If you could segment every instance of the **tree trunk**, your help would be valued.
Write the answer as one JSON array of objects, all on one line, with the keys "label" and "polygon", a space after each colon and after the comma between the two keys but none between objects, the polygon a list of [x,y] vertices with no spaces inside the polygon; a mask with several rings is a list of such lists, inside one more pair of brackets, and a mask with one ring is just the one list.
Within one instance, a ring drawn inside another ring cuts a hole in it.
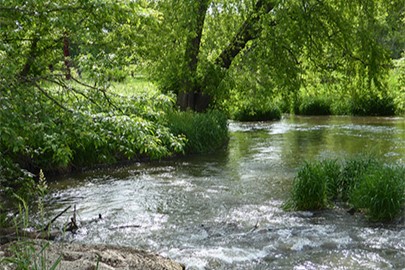
[{"label": "tree trunk", "polygon": [[25,81],[26,80],[28,75],[35,60],[37,52],[37,47],[39,40],[39,39],[36,35],[32,40],[30,50],[27,57],[26,62],[24,65],[24,66],[19,75],[20,78]]},{"label": "tree trunk", "polygon": [[[189,71],[186,78],[183,91],[180,91],[178,95],[178,103],[183,110],[190,109],[197,111],[203,111],[207,109],[211,100],[211,96],[205,93],[201,89],[201,85],[205,85],[212,89],[216,89],[221,82],[222,78],[220,75],[216,81],[211,81],[206,77],[199,83],[195,81],[198,62],[198,55],[201,39],[203,26],[206,12],[207,12],[209,1],[205,0],[200,0],[198,3],[198,15],[195,22],[194,28],[197,34],[188,41],[185,55]],[[215,61],[215,65],[223,70],[227,70],[236,56],[244,49],[248,41],[252,40],[258,37],[261,31],[261,28],[258,24],[261,15],[269,12],[274,9],[274,4],[268,0],[258,0],[251,14],[242,25],[234,37],[225,49],[221,53]]]},{"label": "tree trunk", "polygon": [[247,43],[249,41],[257,38],[261,31],[261,29],[257,23],[259,22],[261,14],[268,13],[275,8],[272,2],[268,0],[258,0],[252,13],[241,26],[236,34],[232,40],[228,45],[221,53],[214,63],[225,69],[229,68],[234,58],[243,50]]},{"label": "tree trunk", "polygon": [[199,0],[197,1],[192,1],[192,14],[196,14],[194,22],[191,23],[191,30],[187,42],[185,54],[186,67],[187,69],[184,79],[185,80],[183,86],[184,88],[179,91],[177,102],[182,110],[190,109],[194,110],[198,110],[197,108],[202,96],[201,90],[196,81],[197,70],[198,60],[198,56],[200,48],[202,33],[206,14],[209,4],[210,0]]},{"label": "tree trunk", "polygon": [[71,79],[71,74],[70,65],[71,67],[70,58],[69,60],[70,56],[69,39],[68,34],[69,33],[65,32],[63,38],[63,47],[64,61],[66,69],[65,77],[67,81]]}]

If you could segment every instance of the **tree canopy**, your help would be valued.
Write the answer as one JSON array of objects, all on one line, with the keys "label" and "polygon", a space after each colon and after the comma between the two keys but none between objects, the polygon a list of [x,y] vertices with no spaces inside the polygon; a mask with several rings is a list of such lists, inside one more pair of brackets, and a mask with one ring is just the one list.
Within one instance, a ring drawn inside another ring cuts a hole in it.
[{"label": "tree canopy", "polygon": [[[211,1],[167,1],[156,1],[152,8],[162,13],[162,21],[150,37],[152,45],[150,50],[151,74],[162,86],[179,94],[179,103],[183,108],[204,109],[208,103],[202,96],[207,95],[214,100],[223,99],[228,95],[219,89],[225,83],[231,83],[237,80],[253,81],[257,84],[265,85],[268,91],[278,90],[288,94],[296,92],[307,80],[308,74],[315,74],[319,77],[333,77],[345,84],[352,83],[382,88],[387,69],[390,63],[390,48],[386,45],[390,35],[395,36],[393,29],[397,29],[396,34],[403,32],[403,22],[404,12],[399,1],[366,1],[300,0],[286,1],[252,0],[240,1],[225,0]],[[397,37],[394,42],[400,43]]]}]

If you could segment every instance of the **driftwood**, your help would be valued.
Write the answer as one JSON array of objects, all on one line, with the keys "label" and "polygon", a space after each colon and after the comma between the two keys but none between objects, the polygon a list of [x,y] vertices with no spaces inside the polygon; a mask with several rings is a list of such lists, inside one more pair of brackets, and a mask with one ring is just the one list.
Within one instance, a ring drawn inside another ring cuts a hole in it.
[{"label": "driftwood", "polygon": [[49,222],[48,223],[44,228],[43,231],[48,231],[53,222],[62,215],[68,210],[72,207],[70,206],[67,207],[61,212],[57,215]]},{"label": "driftwood", "polygon": [[141,226],[142,225],[138,225],[134,224],[136,225],[124,225],[112,227],[109,227],[110,230],[120,229],[133,228],[140,228]]}]

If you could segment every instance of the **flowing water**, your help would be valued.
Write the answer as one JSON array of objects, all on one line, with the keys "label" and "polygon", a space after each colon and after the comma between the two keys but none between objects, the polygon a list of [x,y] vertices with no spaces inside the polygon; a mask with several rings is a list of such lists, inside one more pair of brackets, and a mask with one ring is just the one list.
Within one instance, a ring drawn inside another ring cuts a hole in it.
[{"label": "flowing water", "polygon": [[[369,224],[361,214],[349,215],[343,207],[317,212],[285,212],[281,207],[288,196],[294,174],[304,160],[348,157],[362,153],[373,154],[390,163],[405,164],[405,120],[401,118],[317,117],[287,117],[278,122],[245,123],[229,122],[230,140],[227,148],[210,155],[194,156],[174,160],[140,164],[117,168],[101,169],[59,180],[51,185],[52,191],[49,197],[49,215],[53,216],[69,205],[76,205],[81,228],[70,240],[89,243],[105,243],[145,249],[167,256],[185,264],[188,269],[405,269],[405,223],[401,221],[394,225]],[[96,219],[100,213],[104,217],[100,220]]]}]

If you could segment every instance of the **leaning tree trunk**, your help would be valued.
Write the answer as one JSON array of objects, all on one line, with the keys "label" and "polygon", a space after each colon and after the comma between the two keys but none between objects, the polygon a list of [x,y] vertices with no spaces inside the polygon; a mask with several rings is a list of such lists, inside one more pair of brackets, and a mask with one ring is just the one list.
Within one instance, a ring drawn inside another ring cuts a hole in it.
[{"label": "leaning tree trunk", "polygon": [[[197,111],[203,111],[207,109],[211,100],[211,96],[203,92],[201,85],[214,89],[218,87],[222,79],[220,75],[218,79],[213,81],[209,80],[208,75],[199,83],[195,81],[198,62],[198,57],[204,21],[208,7],[209,1],[205,0],[200,0],[197,5],[198,9],[195,24],[195,36],[188,40],[185,56],[189,72],[186,77],[183,91],[180,91],[178,97],[178,103],[182,109],[191,109]],[[245,47],[248,41],[255,39],[260,33],[261,29],[258,24],[261,15],[269,12],[274,9],[274,5],[272,1],[266,0],[258,0],[251,14],[242,25],[234,37],[231,41],[218,57],[215,62],[216,67],[222,70],[228,70],[234,59]]]},{"label": "leaning tree trunk", "polygon": [[200,48],[201,41],[203,28],[206,14],[209,4],[210,0],[200,0],[196,1],[192,1],[192,14],[196,14],[194,22],[192,22],[191,26],[191,30],[188,37],[185,54],[185,60],[186,64],[187,72],[184,77],[183,89],[179,92],[177,101],[180,108],[184,110],[189,109],[199,111],[200,104],[203,95],[199,86],[195,79],[196,77],[198,61],[198,56]]}]

